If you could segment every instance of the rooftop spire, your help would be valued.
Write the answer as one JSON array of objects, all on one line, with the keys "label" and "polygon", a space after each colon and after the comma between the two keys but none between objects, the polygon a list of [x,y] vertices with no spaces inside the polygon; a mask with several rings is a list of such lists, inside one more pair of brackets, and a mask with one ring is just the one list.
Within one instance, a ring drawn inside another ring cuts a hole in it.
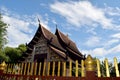
[{"label": "rooftop spire", "polygon": [[40,19],[38,17],[38,21],[40,25]]},{"label": "rooftop spire", "polygon": [[56,30],[57,28],[57,23],[56,25]]}]

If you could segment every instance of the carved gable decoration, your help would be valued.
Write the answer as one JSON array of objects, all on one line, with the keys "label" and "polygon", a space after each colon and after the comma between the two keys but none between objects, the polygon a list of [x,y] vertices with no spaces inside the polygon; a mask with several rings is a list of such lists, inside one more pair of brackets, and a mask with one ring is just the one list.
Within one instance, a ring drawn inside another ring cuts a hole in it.
[{"label": "carved gable decoration", "polygon": [[48,49],[47,45],[47,41],[45,40],[43,36],[41,36],[38,42],[35,46],[35,54],[43,54],[47,53]]}]

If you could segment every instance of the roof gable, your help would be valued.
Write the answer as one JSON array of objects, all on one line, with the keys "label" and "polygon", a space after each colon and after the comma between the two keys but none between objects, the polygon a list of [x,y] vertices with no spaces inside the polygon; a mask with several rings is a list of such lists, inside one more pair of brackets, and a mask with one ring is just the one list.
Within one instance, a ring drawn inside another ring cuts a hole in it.
[{"label": "roof gable", "polygon": [[66,57],[68,54],[69,51],[71,55],[72,54],[78,58],[83,59],[83,55],[81,54],[76,46],[76,44],[65,35],[57,29],[56,28],[56,33],[54,34],[52,33],[40,24],[39,25],[38,30],[36,32],[33,38],[29,43],[27,46],[27,50],[25,54],[30,55],[31,55],[32,52],[34,48],[34,44],[35,45],[40,42],[37,41],[39,41],[41,36],[43,36],[47,42],[48,46],[49,47],[53,50],[59,54],[64,58],[66,58]]},{"label": "roof gable", "polygon": [[75,43],[71,40],[69,38],[67,35],[65,35],[57,29],[56,28],[56,32],[55,35],[61,39],[58,40],[61,40],[66,46],[66,47],[79,54],[82,55],[79,51]]},{"label": "roof gable", "polygon": [[41,29],[42,33],[47,40],[49,45],[51,45],[58,49],[59,49],[65,52],[66,51],[61,45],[58,40],[57,36],[52,33],[41,25],[38,26],[42,28]]}]

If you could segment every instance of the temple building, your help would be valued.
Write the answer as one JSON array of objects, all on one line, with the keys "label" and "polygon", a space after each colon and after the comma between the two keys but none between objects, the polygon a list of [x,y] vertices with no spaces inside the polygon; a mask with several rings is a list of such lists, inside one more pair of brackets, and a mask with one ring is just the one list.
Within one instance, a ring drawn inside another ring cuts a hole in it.
[{"label": "temple building", "polygon": [[82,60],[85,59],[85,56],[80,52],[76,46],[76,45],[73,41],[69,39],[67,35],[64,34],[59,30],[57,28],[55,34],[52,33],[40,24],[39,25],[38,30],[36,32],[33,38],[27,45],[27,51],[22,55],[22,59],[20,60],[27,62],[33,62],[38,61],[36,62],[52,61],[67,61],[72,60],[74,62],[76,60],[78,60],[80,64],[81,59]]}]

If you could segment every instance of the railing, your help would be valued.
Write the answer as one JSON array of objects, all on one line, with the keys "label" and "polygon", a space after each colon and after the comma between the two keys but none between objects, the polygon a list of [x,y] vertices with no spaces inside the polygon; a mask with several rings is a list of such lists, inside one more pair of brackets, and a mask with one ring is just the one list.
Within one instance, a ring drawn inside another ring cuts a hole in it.
[{"label": "railing", "polygon": [[[35,62],[31,63],[22,63],[10,64],[6,64],[5,66],[5,63],[1,64],[0,67],[1,67],[0,70],[0,80],[120,80],[119,69],[118,71],[118,66],[117,62],[118,63],[116,58],[114,58],[114,65],[115,69],[116,77],[111,77],[110,74],[109,70],[108,61],[109,60],[105,59],[106,77],[101,77],[100,62],[97,58],[97,60],[94,60],[89,54],[85,61],[83,60],[81,61],[81,65],[78,64],[78,59],[73,65],[72,61],[66,62],[48,62],[40,63],[42,62],[38,63]],[[6,69],[5,67],[6,65]]]}]

